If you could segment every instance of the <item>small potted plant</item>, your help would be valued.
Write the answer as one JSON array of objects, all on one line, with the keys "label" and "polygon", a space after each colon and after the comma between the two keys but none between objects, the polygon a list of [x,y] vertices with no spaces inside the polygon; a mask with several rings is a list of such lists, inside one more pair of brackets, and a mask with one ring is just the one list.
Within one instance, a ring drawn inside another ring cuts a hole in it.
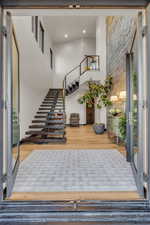
[{"label": "small potted plant", "polygon": [[121,115],[122,112],[121,109],[115,108],[111,108],[113,109],[110,109],[109,113],[114,116],[117,116]]},{"label": "small potted plant", "polygon": [[103,134],[105,130],[105,124],[101,123],[97,123],[93,125],[93,130],[94,130],[96,134]]}]

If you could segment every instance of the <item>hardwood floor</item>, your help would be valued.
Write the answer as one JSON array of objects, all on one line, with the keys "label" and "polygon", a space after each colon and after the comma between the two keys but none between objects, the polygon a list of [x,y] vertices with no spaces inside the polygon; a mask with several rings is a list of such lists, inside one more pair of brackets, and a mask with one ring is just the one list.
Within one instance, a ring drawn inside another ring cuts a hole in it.
[{"label": "hardwood floor", "polygon": [[22,200],[22,201],[35,200],[43,200],[62,201],[73,201],[92,200],[139,200],[140,198],[137,192],[44,192],[46,193],[38,192],[34,192],[36,193],[30,192],[14,192],[10,198],[8,199],[11,200],[17,201]]},{"label": "hardwood floor", "polygon": [[[21,161],[25,159],[33,150],[47,150],[45,149],[50,150],[55,149],[53,150],[60,149],[100,149],[118,149],[121,153],[125,154],[125,150],[124,147],[113,144],[109,138],[108,137],[107,133],[100,135],[96,135],[90,125],[85,125],[87,126],[73,127],[67,127],[66,129],[67,143],[63,144],[22,144],[20,147],[20,153]],[[15,152],[14,155],[15,157]]]},{"label": "hardwood floor", "polygon": [[[21,145],[20,149],[21,151],[20,153],[21,161],[25,159],[33,150],[43,150],[70,149],[79,149],[77,150],[84,149],[95,149],[99,150],[104,149],[116,149],[125,155],[125,151],[124,147],[113,144],[109,138],[108,139],[107,133],[106,133],[102,135],[96,135],[93,130],[91,126],[87,125],[89,126],[74,127],[76,128],[70,127],[72,128],[68,127],[66,128],[67,136],[67,143],[65,144],[42,144],[38,145],[32,144],[25,144]],[[140,199],[140,198],[137,192],[62,192],[56,193],[58,192],[52,193],[37,193],[24,192],[20,193],[13,193],[10,199],[13,200],[62,200],[66,201],[75,200],[135,200]]]}]

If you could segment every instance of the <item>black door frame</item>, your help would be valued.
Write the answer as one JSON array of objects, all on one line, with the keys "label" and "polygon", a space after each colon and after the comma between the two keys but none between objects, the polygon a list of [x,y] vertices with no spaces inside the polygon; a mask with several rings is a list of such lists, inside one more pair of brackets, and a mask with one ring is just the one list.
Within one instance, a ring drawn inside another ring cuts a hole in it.
[{"label": "black door frame", "polygon": [[[131,48],[127,54],[126,55],[126,82],[127,102],[126,106],[127,130],[127,140],[128,140],[126,145],[127,151],[127,161],[131,163],[131,165],[135,179],[140,195],[143,196],[144,192],[144,170],[143,166],[144,164],[143,159],[144,161],[143,153],[144,155],[143,146],[143,131],[144,125],[143,127],[144,122],[143,120],[144,116],[143,111],[143,104],[140,103],[143,102],[143,89],[144,83],[142,78],[141,80],[141,73],[143,76],[143,43],[142,32],[143,17],[142,13],[138,13],[138,25],[136,30],[135,31],[132,43]],[[132,85],[133,57],[133,45],[136,40],[136,38],[138,43],[137,47],[138,57],[138,75],[137,79],[138,91],[138,113],[137,111],[138,117],[138,137],[142,137],[137,139],[139,151],[137,158],[137,167],[135,166],[133,150],[132,141],[132,134],[133,130],[132,126],[132,89]]]},{"label": "black door frame", "polygon": [[36,9],[43,8],[67,8],[71,5],[77,8],[80,6],[80,8],[115,8],[113,9],[120,8],[144,8],[148,5],[149,1],[147,0],[120,0],[122,1],[114,0],[70,0],[19,0],[21,1],[15,0],[1,0],[1,3],[0,3],[3,7],[14,8],[38,8]]},{"label": "black door frame", "polygon": [[[113,9],[122,8],[126,9],[137,8],[144,9],[148,4],[149,0],[124,0],[120,1],[116,0],[88,0],[84,1],[80,0],[68,0],[64,1],[58,0],[23,0],[17,1],[19,0],[1,0],[0,7],[0,21],[1,31],[3,31],[2,23],[3,13],[2,7],[5,8],[30,8],[34,9],[45,8],[68,8],[70,4],[77,8],[79,7],[82,8],[115,8]],[[3,36],[5,32],[0,32],[0,121],[3,121],[3,109],[4,105],[3,100],[3,75],[2,77],[3,71],[3,52],[2,48],[3,44]],[[3,188],[2,185],[3,173],[2,175],[3,164],[2,159],[3,161],[3,126],[1,123],[0,128],[0,151],[1,155],[0,160],[0,197],[2,198],[1,196]],[[150,117],[150,105],[148,106],[149,112],[149,119]],[[150,133],[150,119],[149,121],[149,135]],[[147,54],[147,56],[150,56],[150,51]],[[148,204],[147,200],[145,200],[145,203]],[[149,46],[150,44],[150,36],[149,38]],[[148,89],[149,91],[149,97],[150,95],[150,89]],[[149,163],[150,161],[150,153],[149,155]],[[148,183],[150,188],[150,180]],[[149,142],[149,149],[150,147],[150,140]],[[122,205],[121,201],[120,203],[120,207]],[[148,83],[150,83],[150,80],[148,80]],[[149,47],[148,45],[149,49],[150,50],[150,45]],[[149,171],[150,173],[150,169],[149,167]],[[150,195],[149,198],[150,200]],[[113,200],[112,203],[113,205]]]},{"label": "black door frame", "polygon": [[[3,198],[3,109],[4,105],[3,98],[3,32],[0,32],[0,156],[1,154],[0,161],[0,200],[4,199]],[[1,5],[0,8],[0,25],[2,31],[3,21],[3,11]]]}]

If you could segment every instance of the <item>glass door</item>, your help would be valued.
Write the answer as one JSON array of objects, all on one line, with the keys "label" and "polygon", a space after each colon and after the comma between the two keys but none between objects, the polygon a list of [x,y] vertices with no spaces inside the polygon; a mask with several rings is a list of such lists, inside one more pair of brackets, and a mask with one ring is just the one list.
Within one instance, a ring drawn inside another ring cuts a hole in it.
[{"label": "glass door", "polygon": [[144,122],[143,107],[142,102],[143,104],[143,61],[142,63],[143,57],[143,53],[142,32],[142,14],[140,13],[138,14],[137,25],[137,29],[136,29],[131,49],[129,53],[127,55],[127,62],[126,60],[127,66],[127,101],[128,99],[127,106],[127,141],[127,161],[131,162],[131,164],[135,178],[138,190],[141,196],[143,196],[143,190],[144,192],[143,184],[144,186],[143,175],[143,156],[144,152],[143,151],[144,147],[143,126]]},{"label": "glass door", "polygon": [[13,186],[14,184],[19,164],[19,152],[20,134],[19,113],[20,108],[19,103],[20,102],[19,97],[20,96],[19,91],[20,87],[19,86],[19,52],[16,38],[14,29],[12,23],[12,21],[10,13],[7,13],[6,18],[7,37],[6,40],[6,95],[6,120],[7,128],[5,133],[7,145],[6,152],[6,196],[8,197],[11,195]]}]

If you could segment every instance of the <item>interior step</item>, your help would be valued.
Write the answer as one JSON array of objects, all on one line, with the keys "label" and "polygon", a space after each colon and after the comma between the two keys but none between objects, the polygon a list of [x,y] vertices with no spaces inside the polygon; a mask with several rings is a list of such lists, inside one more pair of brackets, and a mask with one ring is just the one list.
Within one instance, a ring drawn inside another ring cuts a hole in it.
[{"label": "interior step", "polygon": [[50,115],[52,116],[39,115],[36,115],[35,118],[40,118],[38,119],[47,118],[53,120],[53,119],[57,120],[55,119],[61,120],[59,119],[64,119],[64,116],[59,115],[57,116],[58,115],[54,116]]},{"label": "interior step", "polygon": [[47,114],[52,115],[65,115],[65,113],[63,112],[50,112]]},{"label": "interior step", "polygon": [[32,123],[39,123],[52,124],[63,124],[64,122],[64,120],[33,120]]},{"label": "interior step", "polygon": [[47,107],[46,108],[42,107],[44,108],[40,107],[39,110],[51,110],[52,107]]},{"label": "interior step", "polygon": [[55,112],[45,111],[38,111],[37,114],[58,114],[63,115],[65,113],[61,112],[57,111],[58,112],[53,111]]},{"label": "interior step", "polygon": [[47,114],[51,111],[45,111],[47,112],[42,111],[44,112],[38,111],[37,114]]},{"label": "interior step", "polygon": [[64,137],[56,137],[44,138],[31,137],[27,138],[26,139],[26,140],[24,141],[29,142],[40,144],[45,144],[54,143],[55,144],[66,143],[66,138]]},{"label": "interior step", "polygon": [[58,125],[52,124],[54,125],[30,125],[29,128],[34,129],[48,129],[61,130],[65,128],[65,125]]},{"label": "interior step", "polygon": [[42,104],[41,103],[40,107],[52,107],[53,104],[44,104],[46,103]]},{"label": "interior step", "polygon": [[38,131],[30,130],[32,131],[28,131],[27,130],[26,135],[56,135],[54,136],[61,135],[65,135],[65,131],[56,131],[52,132],[44,131]]},{"label": "interior step", "polygon": [[[49,101],[43,101],[42,104],[47,104],[45,105],[50,104],[52,104],[53,106],[54,102],[53,103]],[[58,100],[56,103],[62,104],[64,103],[59,101],[60,102],[58,102]]]}]

